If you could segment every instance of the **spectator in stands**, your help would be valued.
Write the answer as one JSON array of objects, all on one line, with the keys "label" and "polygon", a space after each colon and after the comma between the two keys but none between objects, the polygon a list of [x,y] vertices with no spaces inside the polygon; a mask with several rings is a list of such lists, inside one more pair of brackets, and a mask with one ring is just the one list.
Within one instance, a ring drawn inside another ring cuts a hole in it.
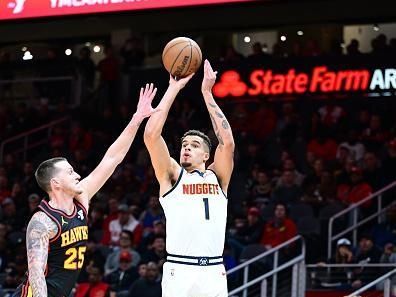
[{"label": "spectator in stands", "polygon": [[346,115],[346,114],[345,110],[341,107],[333,103],[329,103],[319,108],[318,112],[320,116],[321,124],[322,122],[323,126],[331,130],[329,131],[336,132],[337,130],[337,126],[345,119]]},{"label": "spectator in stands", "polygon": [[126,230],[122,230],[120,237],[119,243],[119,247],[115,247],[112,253],[108,255],[105,265],[105,273],[106,275],[120,268],[120,257],[123,253],[127,252],[130,257],[129,261],[131,266],[136,267],[139,263],[141,258],[138,252],[134,250],[132,246],[133,236],[132,232]]},{"label": "spectator in stands", "polygon": [[144,229],[143,233],[147,234],[153,229],[153,225],[154,221],[156,221],[161,220],[165,218],[164,215],[163,210],[159,202],[159,198],[157,196],[153,195],[151,195],[145,211],[141,214],[140,221]]},{"label": "spectator in stands", "polygon": [[101,241],[103,234],[103,230],[102,228],[103,226],[104,213],[103,208],[97,205],[92,205],[89,210],[88,229],[90,239],[96,243],[98,243]]},{"label": "spectator in stands", "polygon": [[364,144],[367,149],[372,151],[377,152],[382,148],[384,142],[386,142],[389,138],[389,134],[382,126],[382,124],[381,117],[377,114],[373,115],[372,115],[370,120],[369,127],[364,130],[362,134],[362,140]]},{"label": "spectator in stands", "polygon": [[286,147],[288,147],[293,144],[296,138],[299,127],[299,119],[298,114],[295,109],[293,103],[284,103],[281,108],[281,114],[277,122],[276,131],[280,138],[282,144]]},{"label": "spectator in stands", "polygon": [[274,218],[267,222],[264,227],[260,242],[268,249],[275,247],[292,238],[297,235],[297,229],[296,225],[292,220],[287,217],[287,208],[285,204],[281,203],[276,203],[274,213]]},{"label": "spectator in stands", "polygon": [[220,62],[221,62],[229,66],[239,65],[240,63],[244,58],[244,56],[238,52],[236,50],[232,45],[229,45],[222,49],[221,57],[220,58]]},{"label": "spectator in stands", "polygon": [[146,252],[147,248],[153,241],[157,236],[165,237],[165,225],[163,221],[161,220],[157,220],[153,222],[153,227],[151,231],[143,236],[140,244],[138,248],[138,251]]},{"label": "spectator in stands", "polygon": [[41,201],[42,200],[38,194],[34,193],[33,193],[28,196],[28,208],[29,206],[28,213],[29,218],[37,209],[37,208]]},{"label": "spectator in stands", "polygon": [[0,176],[0,203],[6,198],[11,196],[11,190],[8,183],[8,178],[5,176]]},{"label": "spectator in stands", "polygon": [[350,43],[346,46],[347,55],[353,57],[358,57],[362,55],[362,54],[359,49],[359,41],[356,39],[351,39]]},{"label": "spectator in stands", "polygon": [[252,122],[252,133],[255,138],[264,141],[268,139],[272,135],[275,130],[276,125],[277,121],[277,116],[273,109],[265,100],[261,100],[259,107],[255,111],[250,119]]},{"label": "spectator in stands", "polygon": [[255,67],[259,66],[257,65],[262,65],[269,60],[270,56],[266,53],[263,50],[263,45],[259,42],[255,42],[252,46],[252,52],[247,58],[247,62]]},{"label": "spectator in stands", "polygon": [[369,263],[379,263],[379,262],[381,255],[381,251],[374,244],[372,236],[366,233],[361,236],[359,241],[359,245],[356,251],[356,261],[360,262],[363,261]]},{"label": "spectator in stands", "polygon": [[379,160],[375,152],[366,152],[364,155],[363,160],[364,176],[364,180],[367,181],[374,191],[374,192],[379,190],[380,189],[385,186],[385,181],[383,171]]},{"label": "spectator in stands", "polygon": [[106,283],[102,281],[103,275],[103,270],[98,266],[91,266],[88,272],[89,277],[89,281],[85,283],[78,284],[76,290],[75,297],[94,297],[101,296],[105,297],[109,296],[110,290],[110,286]]},{"label": "spectator in stands", "polygon": [[281,185],[275,188],[272,194],[272,201],[276,203],[283,203],[287,205],[295,203],[299,201],[302,195],[302,191],[300,187],[296,184],[296,180],[295,173],[290,170],[284,170],[281,177]]},{"label": "spectator in stands", "polygon": [[147,263],[148,262],[152,261],[156,263],[164,262],[166,258],[167,253],[166,250],[165,241],[165,237],[160,235],[157,235],[150,244],[144,254],[142,254],[142,261]]},{"label": "spectator in stands", "polygon": [[[339,289],[351,288],[348,282],[352,273],[353,268],[342,267],[330,268],[330,275],[324,278],[320,277],[318,278],[319,284],[323,287],[329,286],[330,283],[332,287]],[[337,248],[336,246],[335,256],[327,260],[327,263],[323,262],[319,262],[318,265],[319,267],[324,266],[324,264],[355,264],[355,258],[352,249],[351,241],[346,238],[342,238],[337,241]]]},{"label": "spectator in stands", "polygon": [[[337,189],[337,198],[348,206],[352,204],[360,201],[371,195],[372,189],[370,185],[363,180],[363,172],[361,168],[357,166],[352,166],[350,173],[350,182],[346,183],[340,184]],[[372,201],[368,201],[361,206],[366,210],[372,203]]]},{"label": "spectator in stands", "polygon": [[396,165],[396,138],[395,138],[389,142],[387,146],[387,153],[383,163],[384,165],[383,167],[386,184],[392,182],[396,180],[396,169],[395,171]]},{"label": "spectator in stands", "polygon": [[90,132],[85,130],[80,123],[76,121],[72,123],[70,131],[68,144],[68,148],[70,152],[74,152],[75,150],[80,149],[84,151],[89,151],[92,149],[93,141],[93,136]]},{"label": "spectator in stands", "polygon": [[[356,130],[355,129],[351,129],[350,131],[349,129],[347,141],[340,143],[338,147],[339,148],[344,147],[348,150],[351,158],[357,162],[361,161],[363,157],[365,152],[365,148],[363,144],[358,140],[358,135]],[[338,149],[337,154],[338,157],[339,155],[339,149]]]},{"label": "spectator in stands", "polygon": [[120,235],[124,229],[129,231],[133,233],[133,245],[137,246],[140,242],[142,234],[142,227],[138,220],[131,214],[130,214],[128,206],[125,204],[120,204],[118,207],[118,218],[110,222],[108,229],[104,230],[104,234],[102,242],[103,244],[113,246],[118,246],[120,243]]},{"label": "spectator in stands", "polygon": [[117,100],[118,96],[118,83],[120,71],[119,67],[119,63],[114,54],[113,46],[109,45],[105,45],[104,50],[105,58],[98,62],[97,69],[100,73],[99,93],[99,98],[100,102],[98,102],[99,110],[103,110],[105,106],[115,104],[111,101]]},{"label": "spectator in stands", "polygon": [[76,67],[78,72],[81,76],[82,80],[82,83],[85,88],[87,88],[87,91],[92,91],[94,86],[95,75],[96,67],[94,62],[91,57],[91,51],[88,47],[84,47],[80,49],[79,56]]},{"label": "spectator in stands", "polygon": [[129,291],[128,297],[161,297],[162,292],[159,277],[159,269],[157,264],[153,262],[149,262],[147,265],[147,271],[145,274],[145,276],[135,281],[130,288]]},{"label": "spectator in stands", "polygon": [[128,251],[124,250],[119,255],[119,267],[115,270],[105,277],[106,282],[110,285],[111,291],[119,293],[127,293],[128,289],[130,288],[131,284],[139,278],[139,275],[137,271],[137,267],[132,265],[132,259],[133,257]]},{"label": "spectator in stands", "polygon": [[28,161],[25,161],[23,165],[23,171],[21,176],[20,177],[21,186],[26,192],[27,193],[39,193],[40,190],[34,177],[34,170],[32,162]]},{"label": "spectator in stands", "polygon": [[236,258],[239,258],[240,254],[245,246],[258,243],[260,240],[263,228],[263,222],[260,217],[260,211],[257,207],[252,207],[248,209],[247,216],[247,222],[240,220],[236,225],[237,228],[233,230],[234,231],[229,234],[228,243],[232,249]]},{"label": "spectator in stands", "polygon": [[143,66],[143,64],[145,57],[145,50],[144,52],[142,41],[137,37],[133,37],[127,40],[126,40],[122,48],[120,53],[123,59],[124,59],[123,70],[126,74],[127,73],[132,70],[134,70]]},{"label": "spectator in stands", "polygon": [[308,144],[307,148],[308,152],[311,152],[315,158],[319,158],[324,160],[327,161],[334,160],[336,156],[337,148],[337,144],[334,139],[331,138],[327,136],[328,133],[324,130],[323,129],[319,131],[315,139],[314,137]]},{"label": "spectator in stands", "polygon": [[17,181],[13,183],[11,190],[10,198],[12,198],[15,204],[20,207],[23,208],[27,207],[26,194],[26,192],[24,188],[22,188],[21,183]]},{"label": "spectator in stands", "polygon": [[6,224],[8,229],[11,231],[17,231],[21,230],[24,225],[26,219],[22,216],[18,215],[14,201],[10,197],[6,197],[1,203],[2,213],[2,221]]},{"label": "spectator in stands", "polygon": [[382,223],[377,225],[373,228],[373,238],[376,246],[383,248],[389,243],[395,245],[396,247],[396,206],[391,206],[386,212],[386,218],[385,222]]},{"label": "spectator in stands", "polygon": [[251,186],[249,187],[250,193],[250,199],[253,203],[256,199],[260,199],[262,203],[263,202],[267,203],[270,201],[272,189],[272,184],[267,172],[265,172],[265,171],[261,169],[257,171],[256,177],[253,181]]},{"label": "spectator in stands", "polygon": [[[295,181],[296,185],[301,186],[303,182],[304,178],[304,175],[297,170],[296,165],[294,160],[288,157],[282,161],[282,170],[289,170],[293,172],[295,176]],[[278,179],[277,186],[281,186],[282,184],[282,179]]]},{"label": "spectator in stands", "polygon": [[355,280],[351,283],[353,288],[359,288],[365,284],[370,282],[379,277],[380,269],[371,267],[364,267],[364,264],[380,263],[381,251],[375,246],[371,235],[363,234],[360,238],[358,246],[356,252],[356,262],[363,265],[361,267],[354,270],[354,276]]}]

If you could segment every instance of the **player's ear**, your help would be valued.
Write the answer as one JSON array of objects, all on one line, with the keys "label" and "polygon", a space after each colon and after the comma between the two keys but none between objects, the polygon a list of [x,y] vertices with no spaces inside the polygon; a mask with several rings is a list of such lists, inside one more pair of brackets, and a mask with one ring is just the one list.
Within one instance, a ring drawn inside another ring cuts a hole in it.
[{"label": "player's ear", "polygon": [[51,188],[59,188],[60,186],[60,181],[56,178],[51,178],[50,182]]},{"label": "player's ear", "polygon": [[209,154],[210,153],[206,152],[204,154],[204,164],[209,158]]}]

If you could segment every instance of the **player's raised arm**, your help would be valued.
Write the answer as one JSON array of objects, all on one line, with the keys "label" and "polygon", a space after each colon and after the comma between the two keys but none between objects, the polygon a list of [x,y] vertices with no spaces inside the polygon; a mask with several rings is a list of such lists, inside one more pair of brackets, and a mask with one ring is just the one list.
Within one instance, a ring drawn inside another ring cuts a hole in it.
[{"label": "player's raised arm", "polygon": [[156,93],[157,89],[151,84],[146,84],[145,88],[140,90],[140,96],[136,112],[135,113],[125,129],[108,149],[98,166],[84,179],[80,183],[84,190],[83,194],[76,198],[87,208],[89,199],[99,190],[112,174],[119,163],[123,160],[129,149],[134,139],[138,129],[142,121],[158,110],[152,108],[151,103]]},{"label": "player's raised arm", "polygon": [[219,178],[223,191],[226,193],[231,176],[234,164],[233,160],[235,144],[231,128],[224,114],[214,100],[212,93],[212,88],[216,80],[217,72],[214,72],[208,60],[205,60],[204,65],[204,76],[201,89],[209,114],[215,134],[219,143],[216,149],[213,163],[208,168],[214,170]]},{"label": "player's raised arm", "polygon": [[32,291],[32,297],[47,297],[47,286],[45,278],[45,271],[47,263],[49,240],[57,234],[58,228],[56,224],[48,216],[42,212],[38,212],[33,215],[28,225],[26,235],[28,266],[28,275],[30,288],[27,289]]},{"label": "player's raised arm", "polygon": [[157,108],[159,111],[152,116],[148,121],[145,128],[144,137],[144,141],[149,152],[156,176],[160,184],[160,194],[165,193],[170,188],[172,180],[176,179],[180,169],[180,165],[175,160],[171,158],[165,142],[161,135],[163,127],[167,118],[170,108],[179,92],[187,83],[191,79],[192,75],[190,75],[177,81],[174,78],[170,77],[169,86]]}]

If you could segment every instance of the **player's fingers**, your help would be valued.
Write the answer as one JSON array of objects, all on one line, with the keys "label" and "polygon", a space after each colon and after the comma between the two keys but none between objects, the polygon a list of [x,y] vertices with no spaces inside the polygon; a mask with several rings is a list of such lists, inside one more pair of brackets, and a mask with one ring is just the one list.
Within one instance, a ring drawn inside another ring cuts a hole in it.
[{"label": "player's fingers", "polygon": [[154,89],[151,94],[150,97],[150,104],[152,102],[157,92],[157,88],[154,88]]},{"label": "player's fingers", "polygon": [[144,89],[142,87],[140,90],[140,99],[142,97],[144,93]]}]

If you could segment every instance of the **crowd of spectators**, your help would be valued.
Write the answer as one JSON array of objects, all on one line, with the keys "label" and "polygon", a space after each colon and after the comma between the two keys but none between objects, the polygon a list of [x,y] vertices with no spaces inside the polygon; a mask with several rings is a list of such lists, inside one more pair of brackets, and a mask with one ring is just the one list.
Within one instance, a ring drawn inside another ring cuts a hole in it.
[{"label": "crowd of spectators", "polygon": [[[233,129],[236,145],[234,173],[229,190],[229,211],[226,238],[225,261],[227,269],[235,266],[243,257],[247,248],[252,245],[259,245],[264,249],[271,249],[300,233],[307,238],[308,262],[329,261],[337,263],[357,263],[370,259],[370,263],[396,262],[395,212],[392,208],[383,224],[371,224],[366,227],[357,247],[352,247],[349,238],[338,242],[335,259],[325,259],[326,246],[317,247],[309,239],[325,244],[329,210],[338,211],[355,203],[396,180],[396,128],[394,120],[396,106],[388,101],[372,102],[362,98],[362,103],[359,107],[348,101],[286,102],[220,103]],[[75,296],[94,296],[99,292],[118,296],[161,297],[161,268],[166,258],[165,241],[165,219],[158,201],[158,187],[146,148],[139,133],[129,153],[113,175],[92,201],[89,213],[89,243],[85,258],[85,268],[79,279]],[[34,179],[34,169],[41,160],[64,155],[81,176],[86,176],[98,162],[107,148],[127,123],[134,111],[131,104],[108,105],[112,98],[107,99],[99,113],[88,112],[84,109],[68,110],[60,102],[57,109],[50,112],[45,100],[35,107],[21,103],[12,109],[0,105],[0,137],[8,136],[70,113],[72,121],[53,129],[47,147],[24,161],[11,153],[4,156],[0,169],[0,272],[3,290],[12,289],[23,279],[26,268],[25,229],[30,215],[45,196],[38,188]],[[180,146],[180,136],[188,129],[197,128],[207,133],[215,141],[208,116],[199,98],[181,98],[174,103],[164,130],[164,135],[171,154],[177,159]],[[110,48],[105,59],[98,67],[111,76],[102,76],[103,80],[112,81],[117,73]],[[87,60],[79,66],[91,86],[94,67],[89,61],[89,52],[84,48],[80,54]],[[143,53],[126,54],[135,45],[129,44],[123,53],[131,62],[132,67],[139,66]],[[352,271],[349,286],[358,287],[363,284],[358,271]],[[367,203],[360,207],[360,217],[372,213],[374,205]],[[384,205],[389,204],[394,196],[384,196]],[[319,230],[311,227],[326,226]]]}]

